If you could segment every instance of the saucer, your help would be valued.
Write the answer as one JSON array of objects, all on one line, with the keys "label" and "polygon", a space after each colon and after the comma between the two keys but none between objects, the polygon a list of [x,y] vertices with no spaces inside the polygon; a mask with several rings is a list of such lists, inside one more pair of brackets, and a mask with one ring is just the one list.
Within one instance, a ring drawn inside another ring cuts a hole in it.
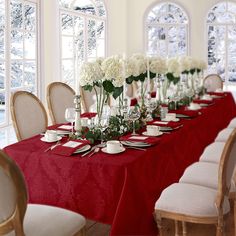
[{"label": "saucer", "polygon": [[56,137],[58,138],[54,140],[48,140],[44,137],[43,136],[40,140],[44,142],[51,143],[58,141],[62,139],[62,137],[58,136],[60,137]]},{"label": "saucer", "polygon": [[151,135],[146,132],[148,131],[146,131],[142,133],[143,135],[148,136],[155,137],[160,136],[164,133],[163,132],[159,132],[154,135]]},{"label": "saucer", "polygon": [[123,147],[119,148],[121,149],[116,152],[112,152],[112,153],[107,151],[107,147],[105,147],[100,150],[103,152],[109,154],[116,154],[124,152],[126,149]]},{"label": "saucer", "polygon": [[81,153],[86,151],[90,149],[91,147],[91,145],[86,145],[76,150],[74,153],[75,154]]},{"label": "saucer", "polygon": [[192,108],[194,107],[187,107],[189,111],[190,110],[195,111],[200,109],[202,109],[198,107]]}]

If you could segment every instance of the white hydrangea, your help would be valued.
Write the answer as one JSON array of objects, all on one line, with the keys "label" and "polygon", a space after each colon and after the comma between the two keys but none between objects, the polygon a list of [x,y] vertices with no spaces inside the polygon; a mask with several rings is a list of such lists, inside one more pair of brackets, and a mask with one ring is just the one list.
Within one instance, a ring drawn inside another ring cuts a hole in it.
[{"label": "white hydrangea", "polygon": [[147,70],[147,58],[142,54],[133,54],[130,59],[131,61],[132,59],[135,66],[134,67],[133,76],[137,76],[136,77],[146,72]]},{"label": "white hydrangea", "polygon": [[202,71],[206,69],[207,67],[207,65],[205,61],[203,60],[199,60],[198,65],[198,69]]},{"label": "white hydrangea", "polygon": [[102,62],[101,67],[104,74],[104,79],[112,81],[114,78],[121,77],[123,73],[123,65],[122,60],[120,56],[112,56],[107,58]]},{"label": "white hydrangea", "polygon": [[157,74],[166,74],[167,70],[166,60],[162,58],[158,57],[153,57],[152,59],[151,57],[150,70],[151,72]]},{"label": "white hydrangea", "polygon": [[173,76],[177,78],[178,77],[180,77],[181,72],[180,68],[180,64],[179,63],[178,58],[174,57],[173,58],[167,59],[167,73],[169,73],[173,74]]},{"label": "white hydrangea", "polygon": [[181,56],[180,58],[179,56],[179,61],[181,73],[184,72],[189,72],[191,68],[191,63],[192,59],[188,56]]},{"label": "white hydrangea", "polygon": [[125,79],[123,76],[119,76],[119,77],[114,78],[112,81],[113,86],[115,87],[119,87],[123,86]]},{"label": "white hydrangea", "polygon": [[80,69],[80,77],[79,82],[81,86],[84,86],[89,85],[93,86],[94,82],[101,80],[102,80],[103,76],[104,76],[100,66],[97,62],[86,62],[88,63],[83,63]]}]

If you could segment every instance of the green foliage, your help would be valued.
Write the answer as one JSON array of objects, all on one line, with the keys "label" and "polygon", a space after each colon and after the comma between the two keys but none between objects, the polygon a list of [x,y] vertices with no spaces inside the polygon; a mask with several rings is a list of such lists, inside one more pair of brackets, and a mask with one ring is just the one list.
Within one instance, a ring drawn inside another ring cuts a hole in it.
[{"label": "green foliage", "polygon": [[82,87],[84,88],[83,89],[91,92],[93,88],[94,87],[90,85],[86,85]]},{"label": "green foliage", "polygon": [[181,77],[176,77],[171,73],[167,73],[166,75],[168,80],[171,82],[173,82],[173,84],[177,84],[179,82],[180,78]]}]

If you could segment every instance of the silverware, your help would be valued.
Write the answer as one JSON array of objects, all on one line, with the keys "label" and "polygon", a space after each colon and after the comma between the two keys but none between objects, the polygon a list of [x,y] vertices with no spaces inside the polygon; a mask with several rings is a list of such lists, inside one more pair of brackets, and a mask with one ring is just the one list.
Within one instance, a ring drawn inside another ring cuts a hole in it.
[{"label": "silverware", "polygon": [[98,147],[97,146],[94,150],[89,156],[90,157],[96,153],[99,152],[100,148]]},{"label": "silverware", "polygon": [[81,155],[81,157],[83,157],[90,153],[90,152],[94,151],[97,146],[92,147],[89,151],[88,151]]},{"label": "silverware", "polygon": [[60,141],[57,141],[57,143],[52,145],[45,150],[44,151],[44,152],[48,152],[48,151],[53,149],[57,146],[60,145]]},{"label": "silverware", "polygon": [[127,146],[124,148],[132,149],[141,150],[142,151],[146,151],[146,149],[142,148],[135,147]]}]

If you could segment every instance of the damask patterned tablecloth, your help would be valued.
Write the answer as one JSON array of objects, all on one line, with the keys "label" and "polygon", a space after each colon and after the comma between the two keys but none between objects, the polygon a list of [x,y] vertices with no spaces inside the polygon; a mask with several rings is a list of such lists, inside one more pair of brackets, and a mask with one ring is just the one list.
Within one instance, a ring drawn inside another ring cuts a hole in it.
[{"label": "damask patterned tablecloth", "polygon": [[39,135],[4,148],[5,152],[18,163],[25,176],[28,187],[30,203],[37,203],[58,206],[78,212],[90,219],[112,225],[111,231],[111,235],[153,235],[157,234],[157,228],[152,215],[155,202],[158,198],[162,190],[171,184],[178,181],[186,167],[192,163],[198,160],[205,147],[213,141],[219,131],[227,126],[229,122],[236,114],[236,110],[235,103],[231,94],[227,92],[224,98],[214,100],[214,105],[201,109],[201,115],[195,118],[188,120],[181,119],[183,127],[169,134],[163,135],[157,145],[151,147],[144,151],[128,149],[123,153],[115,155],[111,155],[100,152],[90,158],[87,156],[82,158],[79,154],[68,157],[56,155],[50,152],[43,152],[51,145],[40,141]]}]

